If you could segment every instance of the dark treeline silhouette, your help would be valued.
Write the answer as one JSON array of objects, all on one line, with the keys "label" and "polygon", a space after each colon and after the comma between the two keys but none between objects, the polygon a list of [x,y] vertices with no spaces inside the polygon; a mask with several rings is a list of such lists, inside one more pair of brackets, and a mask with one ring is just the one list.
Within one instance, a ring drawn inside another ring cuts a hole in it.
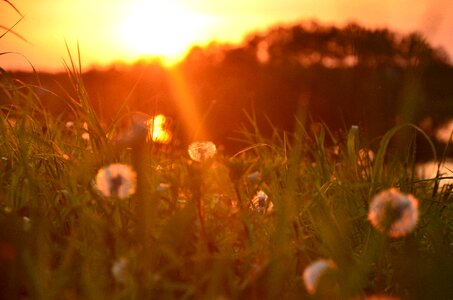
[{"label": "dark treeline silhouette", "polygon": [[[453,70],[448,57],[442,49],[435,49],[419,34],[400,35],[387,29],[366,29],[354,23],[341,27],[320,25],[314,21],[290,26],[278,26],[261,33],[255,33],[247,37],[241,45],[233,46],[214,43],[204,48],[194,47],[180,65],[170,72],[155,62],[149,63],[142,61],[130,66],[115,66],[101,70],[91,69],[82,76],[94,107],[104,121],[108,123],[126,100],[125,108],[151,114],[161,112],[173,118],[177,127],[183,127],[180,101],[188,101],[175,92],[174,71],[183,79],[186,89],[199,113],[200,120],[194,120],[209,129],[209,138],[232,149],[240,147],[227,138],[235,136],[240,124],[247,124],[244,112],[256,114],[257,122],[265,134],[269,133],[270,123],[279,130],[293,131],[295,116],[307,123],[309,129],[312,122],[324,122],[334,131],[347,129],[352,125],[359,125],[368,137],[377,137],[396,124],[408,122],[422,124],[427,132],[439,124],[453,117]],[[72,91],[66,74],[38,74],[43,86],[55,92],[58,96],[43,92],[42,97],[55,112],[64,111],[64,102],[58,97],[65,97],[63,90]],[[17,73],[12,76],[28,82],[35,80],[33,74]]]}]

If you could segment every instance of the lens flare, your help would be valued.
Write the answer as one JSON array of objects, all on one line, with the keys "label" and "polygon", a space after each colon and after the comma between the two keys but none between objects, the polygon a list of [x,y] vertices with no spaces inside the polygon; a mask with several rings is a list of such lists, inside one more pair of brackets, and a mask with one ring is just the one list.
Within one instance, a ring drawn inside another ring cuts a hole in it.
[{"label": "lens flare", "polygon": [[153,117],[155,118],[149,119],[147,123],[149,127],[149,132],[148,139],[151,139],[153,142],[161,144],[167,144],[171,142],[172,136],[171,132],[168,129],[168,123],[167,119],[164,115],[160,114]]}]

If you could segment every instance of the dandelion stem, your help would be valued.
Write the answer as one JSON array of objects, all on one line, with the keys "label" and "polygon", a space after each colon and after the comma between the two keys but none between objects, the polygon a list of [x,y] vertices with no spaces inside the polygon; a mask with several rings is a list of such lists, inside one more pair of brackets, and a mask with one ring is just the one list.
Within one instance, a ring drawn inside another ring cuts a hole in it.
[{"label": "dandelion stem", "polygon": [[207,233],[205,224],[204,215],[201,199],[201,194],[198,189],[198,193],[197,191],[194,196],[196,204],[197,210],[197,215],[199,220],[202,238],[206,243],[207,248],[210,253],[217,252],[216,246],[212,244],[209,239]]},{"label": "dandelion stem", "polygon": [[137,171],[137,190],[136,197],[137,195],[136,208],[136,215],[138,220],[138,224],[137,233],[139,240],[146,242],[149,236],[150,223],[154,218],[153,214],[151,210],[152,208],[147,200],[147,196],[151,194],[149,190],[148,177],[146,168],[149,164],[149,155],[147,155],[146,143],[143,140],[141,143],[137,143],[136,147],[133,150],[133,162],[134,166]]},{"label": "dandelion stem", "polygon": [[233,185],[234,185],[234,188],[238,203],[239,208],[242,209],[242,200],[238,181],[235,181]]}]

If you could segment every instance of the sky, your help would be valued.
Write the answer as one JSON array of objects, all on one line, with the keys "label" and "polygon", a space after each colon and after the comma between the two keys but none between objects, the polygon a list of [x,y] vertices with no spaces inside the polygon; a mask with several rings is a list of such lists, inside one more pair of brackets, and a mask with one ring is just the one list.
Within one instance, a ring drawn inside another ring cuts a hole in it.
[{"label": "sky", "polygon": [[4,0],[0,4],[0,35],[20,20],[13,29],[15,33],[20,34],[26,41],[11,33],[6,34],[0,38],[0,53],[11,52],[0,56],[0,67],[7,70],[32,70],[31,64],[37,71],[57,71],[63,69],[64,62],[69,60],[66,44],[73,57],[77,57],[77,45],[79,45],[83,67],[105,66],[113,62],[133,62],[141,56],[159,56],[165,64],[170,65],[182,59],[192,45],[205,45],[212,41],[231,43],[239,43],[246,35],[256,31],[262,31],[276,24],[292,24],[301,20],[317,20],[322,23],[341,26],[352,20],[367,28],[386,27],[401,33],[420,31],[433,46],[444,48],[453,60],[453,1],[449,0],[250,0],[52,0],[9,0],[22,14],[23,18]]}]

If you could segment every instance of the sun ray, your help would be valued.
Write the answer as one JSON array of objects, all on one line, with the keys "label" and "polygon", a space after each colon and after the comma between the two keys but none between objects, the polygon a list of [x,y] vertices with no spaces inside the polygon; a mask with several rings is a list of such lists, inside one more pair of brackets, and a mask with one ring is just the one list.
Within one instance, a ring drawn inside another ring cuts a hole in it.
[{"label": "sun ray", "polygon": [[169,72],[170,78],[170,83],[171,89],[179,111],[180,118],[183,124],[184,132],[185,136],[192,139],[199,138],[208,138],[208,134],[207,129],[202,126],[202,121],[200,113],[196,105],[194,97],[189,88],[183,75],[179,69],[175,68]]}]

